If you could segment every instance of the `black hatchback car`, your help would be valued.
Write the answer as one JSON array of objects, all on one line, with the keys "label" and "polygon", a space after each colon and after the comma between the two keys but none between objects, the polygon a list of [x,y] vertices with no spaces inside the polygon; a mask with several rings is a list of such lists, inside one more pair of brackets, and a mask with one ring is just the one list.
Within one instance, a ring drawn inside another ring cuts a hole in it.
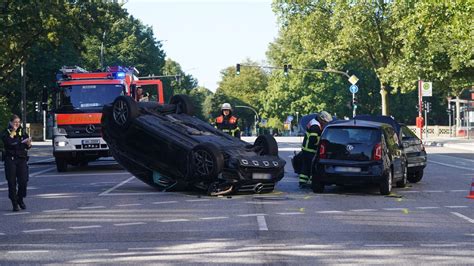
[{"label": "black hatchback car", "polygon": [[403,151],[407,159],[408,177],[408,181],[412,183],[417,183],[422,179],[427,162],[427,154],[421,140],[417,136],[413,131],[409,129],[406,125],[399,123],[389,116],[377,115],[359,115],[354,118],[360,120],[372,121],[377,122],[384,123],[388,124],[392,126],[399,137],[403,145]]},{"label": "black hatchback car", "polygon": [[369,183],[379,185],[381,195],[387,195],[391,193],[394,182],[397,187],[405,187],[407,183],[407,165],[405,156],[402,150],[402,145],[395,131],[390,125],[381,123],[358,120],[346,120],[344,121],[337,121],[327,125],[321,137],[319,150],[313,161],[312,174],[312,188],[314,193],[323,193],[326,185],[362,184]]},{"label": "black hatchback car", "polygon": [[161,190],[170,190],[178,187],[182,188],[193,187],[207,191],[211,195],[221,195],[234,192],[247,192],[260,193],[273,191],[275,184],[284,177],[285,161],[278,156],[278,147],[274,138],[269,135],[259,136],[253,144],[242,141],[218,130],[207,123],[193,116],[193,105],[185,95],[176,95],[171,98],[170,104],[161,104],[149,102],[135,102],[132,98],[125,96],[118,96],[111,105],[104,105],[102,119],[102,133],[104,139],[110,147],[112,155],[124,167],[142,181]]}]

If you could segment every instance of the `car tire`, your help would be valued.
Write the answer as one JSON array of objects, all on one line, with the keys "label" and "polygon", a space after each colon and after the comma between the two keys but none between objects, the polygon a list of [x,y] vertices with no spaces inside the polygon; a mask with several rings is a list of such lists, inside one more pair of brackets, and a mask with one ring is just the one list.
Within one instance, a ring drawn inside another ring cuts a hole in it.
[{"label": "car tire", "polygon": [[111,115],[112,121],[114,126],[120,129],[127,129],[135,118],[139,116],[139,111],[136,103],[131,97],[125,96],[118,96],[114,101],[112,105],[112,111]]},{"label": "car tire", "polygon": [[268,134],[264,134],[266,135],[262,135],[258,136],[254,143],[254,147],[259,147],[261,150],[261,155],[265,155],[278,156],[278,145],[274,137]]},{"label": "car tire", "polygon": [[424,173],[424,172],[423,168],[422,170],[419,170],[415,172],[408,176],[408,181],[411,183],[416,183],[420,181],[421,181],[422,178]]},{"label": "car tire", "polygon": [[392,171],[390,170],[384,175],[384,179],[380,184],[380,194],[383,195],[388,195],[391,193],[392,189],[392,184],[393,178]]},{"label": "car tire", "polygon": [[170,104],[172,104],[176,105],[176,113],[179,114],[186,114],[192,116],[195,114],[194,110],[194,106],[189,97],[185,95],[174,95],[170,100]]},{"label": "car tire", "polygon": [[296,153],[291,160],[295,175],[296,174],[300,174],[301,172],[302,157],[302,153],[301,151],[297,153]]},{"label": "car tire", "polygon": [[404,170],[404,174],[403,175],[402,180],[398,181],[396,184],[397,187],[400,188],[405,188],[408,182],[407,180],[408,170],[406,166],[405,166]]},{"label": "car tire", "polygon": [[313,181],[311,185],[312,189],[314,193],[323,193],[325,189],[325,187],[324,183],[320,182],[315,182]]},{"label": "car tire", "polygon": [[57,158],[55,159],[56,167],[58,172],[66,172],[67,170],[67,165],[68,165],[66,160],[65,159]]},{"label": "car tire", "polygon": [[211,182],[217,179],[217,177],[222,170],[224,166],[224,158],[222,153],[217,146],[212,143],[202,143],[195,146],[192,150],[191,154],[192,166],[194,175],[202,180],[197,180],[199,181]]}]

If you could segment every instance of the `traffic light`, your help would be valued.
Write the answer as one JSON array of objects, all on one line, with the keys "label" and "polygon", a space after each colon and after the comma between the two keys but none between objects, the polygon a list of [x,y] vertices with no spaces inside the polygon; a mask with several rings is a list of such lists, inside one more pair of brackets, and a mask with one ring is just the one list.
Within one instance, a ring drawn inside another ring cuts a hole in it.
[{"label": "traffic light", "polygon": [[291,68],[292,70],[292,65],[290,64],[285,64],[284,67],[284,75],[287,76],[288,74],[288,72]]},{"label": "traffic light", "polygon": [[41,111],[41,107],[39,102],[35,102],[35,110],[36,112],[40,112]]},{"label": "traffic light", "polygon": [[426,111],[428,114],[431,110],[431,103],[429,102],[425,102]]},{"label": "traffic light", "polygon": [[355,97],[353,100],[353,108],[356,109],[357,109],[358,101],[357,97],[356,99]]},{"label": "traffic light", "polygon": [[241,65],[240,64],[236,64],[236,74],[239,75],[240,75],[240,69]]}]

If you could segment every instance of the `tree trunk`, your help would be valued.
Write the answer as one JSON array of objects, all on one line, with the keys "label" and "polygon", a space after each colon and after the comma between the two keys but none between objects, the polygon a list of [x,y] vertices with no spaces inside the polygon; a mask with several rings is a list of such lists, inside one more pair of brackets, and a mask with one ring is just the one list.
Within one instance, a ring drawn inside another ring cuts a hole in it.
[{"label": "tree trunk", "polygon": [[380,91],[381,97],[382,111],[382,115],[389,115],[388,109],[389,110],[388,92],[389,94],[387,86],[385,85],[381,82],[381,87]]}]

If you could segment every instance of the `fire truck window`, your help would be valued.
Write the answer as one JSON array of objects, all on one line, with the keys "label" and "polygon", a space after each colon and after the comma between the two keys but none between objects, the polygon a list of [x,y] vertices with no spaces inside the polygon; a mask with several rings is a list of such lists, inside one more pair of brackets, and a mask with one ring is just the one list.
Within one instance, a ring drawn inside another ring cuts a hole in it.
[{"label": "fire truck window", "polygon": [[123,85],[117,84],[102,84],[100,85],[78,85],[65,87],[64,86],[60,92],[60,103],[59,108],[64,108],[69,109],[71,108],[80,110],[83,109],[97,109],[101,107],[106,104],[112,103],[117,96],[123,95],[124,91]]}]

